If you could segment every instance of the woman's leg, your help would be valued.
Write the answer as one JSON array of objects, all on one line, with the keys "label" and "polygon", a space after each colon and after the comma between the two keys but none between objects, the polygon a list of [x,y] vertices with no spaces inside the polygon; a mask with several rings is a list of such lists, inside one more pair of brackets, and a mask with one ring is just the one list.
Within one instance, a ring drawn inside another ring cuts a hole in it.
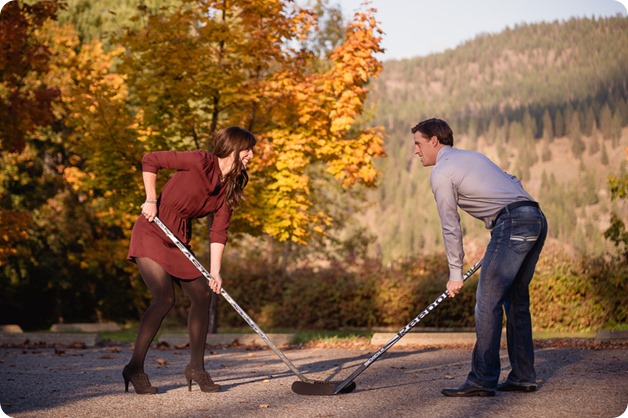
[{"label": "woman's leg", "polygon": [[156,262],[148,258],[136,258],[135,260],[138,266],[140,273],[152,296],[152,300],[150,305],[145,312],[141,320],[136,340],[132,357],[127,367],[132,371],[143,372],[145,357],[152,341],[160,327],[164,318],[174,304],[175,300],[173,282],[172,276],[168,273]]},{"label": "woman's leg", "polygon": [[185,295],[189,297],[191,301],[190,311],[188,317],[188,324],[190,344],[190,368],[197,370],[204,370],[204,357],[205,347],[209,323],[209,310],[212,294],[211,290],[206,279],[201,277],[190,281],[184,280],[180,280],[181,287]]}]

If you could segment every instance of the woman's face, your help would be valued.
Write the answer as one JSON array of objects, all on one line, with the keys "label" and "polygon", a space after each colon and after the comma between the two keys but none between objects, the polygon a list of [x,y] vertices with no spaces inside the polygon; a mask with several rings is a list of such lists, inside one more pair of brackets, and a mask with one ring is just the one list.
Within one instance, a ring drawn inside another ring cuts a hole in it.
[{"label": "woman's face", "polygon": [[240,151],[239,158],[245,168],[250,160],[253,158],[253,152],[251,148],[250,148]]}]

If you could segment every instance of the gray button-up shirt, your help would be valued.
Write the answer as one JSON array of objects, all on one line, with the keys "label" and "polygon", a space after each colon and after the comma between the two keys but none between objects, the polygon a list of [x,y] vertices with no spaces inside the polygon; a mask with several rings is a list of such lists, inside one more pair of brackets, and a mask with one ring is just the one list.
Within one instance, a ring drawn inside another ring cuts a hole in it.
[{"label": "gray button-up shirt", "polygon": [[491,229],[494,220],[499,211],[508,204],[518,201],[529,200],[534,200],[523,188],[520,182],[516,177],[506,173],[484,155],[473,151],[456,149],[446,145],[438,152],[435,166],[430,175],[430,181],[441,221],[443,235],[450,273],[449,280],[461,281],[463,277],[462,270],[464,254],[460,219],[457,208],[459,207],[472,216],[483,221],[487,229]]}]

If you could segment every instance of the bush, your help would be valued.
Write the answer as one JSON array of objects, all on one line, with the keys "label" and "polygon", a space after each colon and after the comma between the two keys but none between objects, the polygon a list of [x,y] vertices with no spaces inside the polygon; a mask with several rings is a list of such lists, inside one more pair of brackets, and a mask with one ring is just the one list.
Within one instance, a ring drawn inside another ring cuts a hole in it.
[{"label": "bush", "polygon": [[[336,265],[315,272],[310,268],[302,268],[283,274],[279,271],[269,274],[241,271],[238,278],[229,279],[230,294],[238,303],[261,327],[268,328],[288,327],[293,328],[334,329],[383,326],[400,327],[405,325],[423,310],[444,291],[448,273],[446,259],[443,255],[432,255],[384,269],[380,263],[370,260],[356,267]],[[439,315],[429,315],[421,322],[421,326],[445,327],[473,325],[473,315],[475,283],[468,283],[469,289],[454,301],[443,302],[439,308]],[[242,326],[242,319],[224,300],[220,305],[220,326]]]},{"label": "bush", "polygon": [[[266,271],[263,263],[257,262],[232,267],[228,285],[229,292],[245,311],[263,328],[329,329],[334,330],[345,328],[403,327],[438,297],[445,289],[448,273],[445,254],[434,254],[411,259],[385,268],[377,261],[369,260],[359,264],[346,265],[335,263],[325,269],[306,267],[285,272],[277,270]],[[533,323],[535,329],[548,329],[560,331],[579,331],[601,329],[625,324],[628,319],[628,295],[625,291],[628,269],[625,256],[590,258],[569,257],[562,248],[547,245],[539,261],[536,274],[530,286]],[[474,327],[475,294],[480,272],[477,272],[465,285],[463,292],[454,300],[444,300],[434,312],[426,316],[417,327]],[[224,301],[220,301],[220,326],[243,326],[243,319]]]},{"label": "bush", "polygon": [[560,250],[550,249],[544,252],[537,267],[537,272],[530,288],[534,328],[543,329],[581,331],[613,327],[626,322],[628,311],[628,296],[625,291],[628,274],[625,255],[578,259],[570,257]]}]

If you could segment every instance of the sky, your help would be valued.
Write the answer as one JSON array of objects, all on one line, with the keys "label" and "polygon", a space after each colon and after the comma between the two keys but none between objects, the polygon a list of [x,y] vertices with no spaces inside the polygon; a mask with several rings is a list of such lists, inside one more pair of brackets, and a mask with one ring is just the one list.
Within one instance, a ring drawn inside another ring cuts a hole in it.
[{"label": "sky", "polygon": [[[620,15],[628,18],[628,0],[370,0],[370,6],[377,9],[376,17],[385,33],[382,44],[386,51],[382,56],[382,60],[402,59],[442,52],[456,47],[482,33],[499,33],[507,27],[513,28],[516,24],[561,21],[567,20],[573,17],[610,17]],[[364,0],[329,0],[329,4],[340,4],[346,18],[350,19],[354,12],[363,9]],[[0,0],[0,7],[4,6],[9,0]],[[301,0],[297,2],[308,4],[309,0]]]},{"label": "sky", "polygon": [[[383,60],[410,58],[418,56],[424,56],[454,48],[482,33],[499,33],[507,27],[513,28],[516,24],[560,21],[564,21],[574,17],[611,17],[619,15],[628,17],[627,8],[628,0],[617,1],[613,0],[371,0],[370,6],[377,9],[376,17],[385,33],[382,44],[386,51],[382,56]],[[330,0],[330,4],[339,4],[347,18],[351,17],[355,11],[360,10],[363,0]]]}]

